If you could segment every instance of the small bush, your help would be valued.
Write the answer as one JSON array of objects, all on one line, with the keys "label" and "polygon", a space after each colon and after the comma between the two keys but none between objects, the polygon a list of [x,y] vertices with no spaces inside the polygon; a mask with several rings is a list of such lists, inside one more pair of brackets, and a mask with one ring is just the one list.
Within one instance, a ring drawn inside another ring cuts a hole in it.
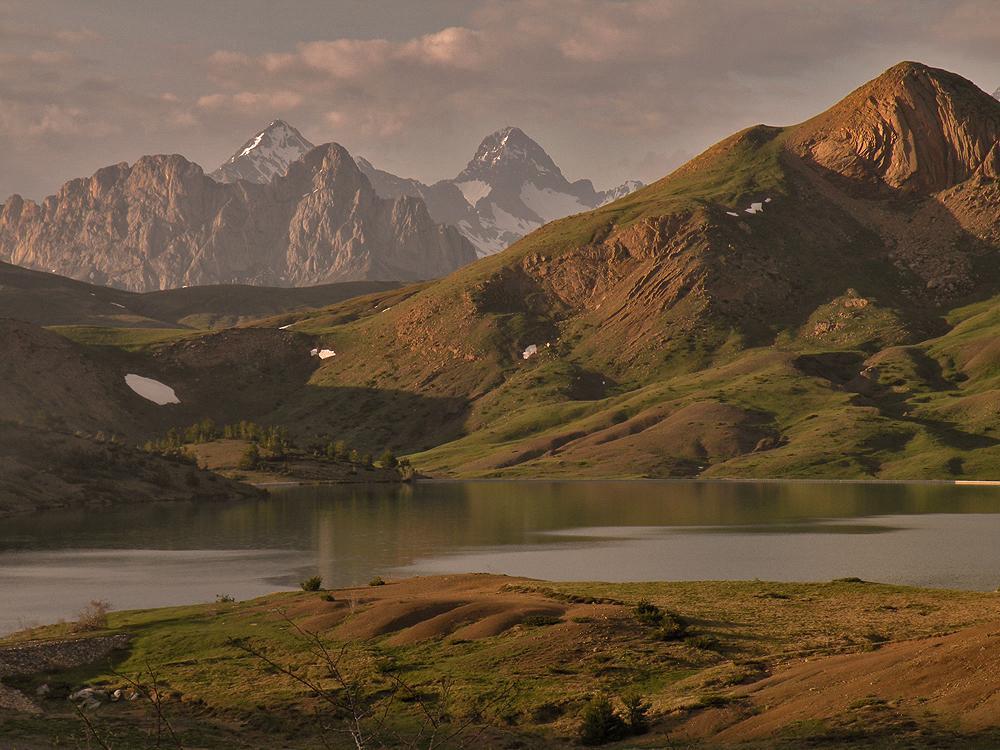
[{"label": "small bush", "polygon": [[581,715],[580,738],[583,745],[598,745],[622,739],[626,734],[626,724],[619,714],[615,711],[609,698],[605,696],[596,696],[585,707]]},{"label": "small bush", "polygon": [[226,594],[218,594],[216,597],[216,602],[222,604],[234,603],[235,599],[232,595]]},{"label": "small bush", "polygon": [[720,647],[720,642],[716,637],[706,634],[700,634],[686,638],[685,642],[692,646],[703,650],[718,651]]},{"label": "small bush", "polygon": [[647,600],[642,600],[633,607],[633,613],[635,617],[640,623],[651,626],[659,625],[663,616],[663,611],[657,606]]},{"label": "small bush", "polygon": [[646,600],[642,600],[633,608],[633,614],[641,624],[656,628],[655,634],[658,639],[667,641],[680,639],[684,637],[687,631],[687,622],[677,614],[663,610]]},{"label": "small bush", "polygon": [[658,640],[669,641],[684,639],[687,633],[687,623],[680,617],[672,613],[664,612],[659,625],[656,629],[655,634]]},{"label": "small bush", "polygon": [[321,576],[313,576],[300,582],[300,586],[303,591],[315,592],[320,590],[322,586],[322,580]]},{"label": "small bush", "polygon": [[649,729],[648,711],[651,707],[650,703],[644,700],[642,696],[637,693],[627,693],[621,698],[625,711],[624,721],[630,734],[635,735],[645,734]]},{"label": "small bush", "polygon": [[106,628],[108,624],[108,613],[111,609],[111,604],[105,600],[92,600],[86,607],[79,612],[76,623],[73,626],[73,630],[77,632],[100,630]]},{"label": "small bush", "polygon": [[320,598],[324,601],[328,602],[332,602],[336,601],[335,597],[331,594],[325,594]]},{"label": "small bush", "polygon": [[385,580],[380,576],[375,576],[369,581],[368,585],[373,587],[376,586],[381,586],[386,585]]},{"label": "small bush", "polygon": [[242,470],[253,470],[257,469],[261,462],[261,458],[259,449],[256,443],[250,443],[247,447],[240,459],[237,467]]}]

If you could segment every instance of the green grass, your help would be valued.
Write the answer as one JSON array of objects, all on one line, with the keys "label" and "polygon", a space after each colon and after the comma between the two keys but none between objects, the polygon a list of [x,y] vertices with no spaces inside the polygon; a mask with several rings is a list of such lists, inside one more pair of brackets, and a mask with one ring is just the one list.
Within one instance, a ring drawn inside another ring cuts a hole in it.
[{"label": "green grass", "polygon": [[139,351],[156,344],[171,342],[204,335],[200,332],[189,329],[149,328],[122,328],[79,326],[51,326],[49,329],[77,343],[89,346],[118,348],[127,351]]},{"label": "green grass", "polygon": [[[411,687],[430,697],[447,684],[449,710],[458,716],[480,701],[506,692],[512,699],[503,711],[507,730],[531,747],[561,746],[572,741],[580,709],[596,691],[616,696],[634,690],[652,701],[656,714],[680,709],[687,712],[731,704],[731,690],[746,680],[758,679],[769,661],[871,649],[873,632],[883,642],[923,636],[1000,617],[1000,595],[970,592],[934,591],[848,581],[802,584],[755,582],[630,583],[518,583],[518,591],[538,590],[555,602],[592,602],[594,616],[566,618],[538,617],[500,635],[473,640],[434,637],[407,645],[393,644],[391,632],[368,641],[349,643],[341,664],[347,675],[376,693],[392,684],[386,674],[396,673]],[[335,652],[340,651],[337,629],[323,629],[321,612],[339,605],[323,601],[320,593],[293,592],[250,601],[111,613],[108,629],[132,634],[130,650],[115,662],[19,680],[26,691],[43,681],[114,686],[122,683],[121,675],[148,676],[152,670],[167,696],[166,712],[191,745],[198,735],[206,747],[227,746],[238,736],[246,743],[268,744],[268,737],[286,737],[290,747],[311,747],[316,727],[308,717],[316,705],[307,690],[234,645],[246,641],[279,663],[322,681],[322,673],[307,641],[290,626],[286,616],[301,626],[316,629]],[[45,721],[4,724],[0,737],[70,737],[78,728],[62,704],[47,704]],[[689,638],[665,642],[634,618],[633,606],[642,599],[685,618],[692,632]],[[140,706],[102,709],[94,718],[97,727],[131,731],[150,721]],[[392,725],[401,730],[413,725],[420,710],[415,703],[400,700],[392,713]],[[34,632],[35,637],[60,637],[65,625]],[[336,592],[336,602],[348,601],[350,592]],[[362,603],[350,621],[369,606]]]}]

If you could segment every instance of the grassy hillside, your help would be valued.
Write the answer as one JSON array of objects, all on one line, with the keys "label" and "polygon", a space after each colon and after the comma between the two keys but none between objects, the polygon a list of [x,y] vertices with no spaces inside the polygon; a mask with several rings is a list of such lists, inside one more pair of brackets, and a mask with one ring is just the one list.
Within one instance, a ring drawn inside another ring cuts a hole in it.
[{"label": "grassy hillside", "polygon": [[122,328],[168,328],[215,329],[237,325],[245,321],[290,311],[324,306],[358,296],[398,288],[401,284],[394,282],[349,282],[308,287],[287,288],[226,285],[180,288],[140,294],[86,283],[5,263],[0,263],[0,318],[11,318],[46,326],[72,326]]},{"label": "grassy hillside", "polygon": [[[629,695],[641,697],[648,731],[616,747],[690,746],[712,748],[742,741],[747,748],[846,747],[991,747],[997,739],[990,707],[995,691],[993,630],[1000,607],[996,594],[921,590],[845,580],[822,584],[783,584],[766,582],[562,584],[480,575],[423,578],[353,589],[282,594],[249,601],[111,614],[90,633],[125,632],[132,637],[127,649],[92,665],[7,678],[7,682],[34,696],[39,685],[48,684],[54,699],[40,700],[41,714],[12,717],[0,725],[0,738],[17,746],[75,746],[91,731],[116,746],[127,746],[155,727],[155,709],[144,700],[112,702],[88,712],[90,731],[60,694],[83,685],[130,693],[129,678],[160,693],[160,708],[184,747],[355,747],[345,730],[356,715],[344,703],[350,696],[371,712],[356,724],[370,747],[428,746],[435,724],[443,746],[579,747],[584,714],[595,696],[607,695],[620,715]],[[65,624],[15,636],[14,644],[65,637],[73,628]]]}]

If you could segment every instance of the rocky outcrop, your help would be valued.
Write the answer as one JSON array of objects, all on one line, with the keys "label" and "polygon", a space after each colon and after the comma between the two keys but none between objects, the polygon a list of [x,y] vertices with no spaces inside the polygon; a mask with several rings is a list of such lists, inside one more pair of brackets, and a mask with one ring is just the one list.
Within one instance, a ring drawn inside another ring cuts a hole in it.
[{"label": "rocky outcrop", "polygon": [[791,140],[794,150],[824,168],[853,180],[881,183],[895,189],[919,192],[938,192],[976,175],[992,178],[1000,176],[1000,117],[994,100],[965,79],[955,74],[916,63],[906,62],[897,65],[853,93],[833,108],[796,129]]},{"label": "rocky outcrop", "polygon": [[73,180],[38,204],[13,195],[0,209],[0,259],[78,279],[139,291],[218,283],[239,283],[287,286],[361,280],[420,280],[444,275],[476,258],[472,246],[453,228],[434,224],[421,200],[407,197],[394,200],[379,198],[344,147],[332,143],[315,148],[294,164],[288,173],[263,186],[243,181],[225,185],[208,178],[199,166],[178,155],[145,156],[131,165],[122,163],[99,170],[93,177]]}]

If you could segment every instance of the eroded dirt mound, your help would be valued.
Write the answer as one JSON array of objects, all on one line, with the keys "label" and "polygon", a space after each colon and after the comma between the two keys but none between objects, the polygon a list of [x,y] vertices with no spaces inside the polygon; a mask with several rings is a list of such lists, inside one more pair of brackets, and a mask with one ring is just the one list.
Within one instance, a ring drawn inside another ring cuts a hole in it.
[{"label": "eroded dirt mound", "polygon": [[884,708],[899,716],[922,720],[931,717],[947,717],[947,724],[967,733],[994,727],[1000,711],[1000,673],[995,666],[1000,658],[1000,624],[993,623],[943,636],[895,643],[875,651],[803,660],[780,670],[772,676],[738,690],[735,695],[749,703],[737,711],[732,706],[708,712],[689,724],[685,733],[725,744],[766,739],[800,722],[842,724],[853,714]]}]

